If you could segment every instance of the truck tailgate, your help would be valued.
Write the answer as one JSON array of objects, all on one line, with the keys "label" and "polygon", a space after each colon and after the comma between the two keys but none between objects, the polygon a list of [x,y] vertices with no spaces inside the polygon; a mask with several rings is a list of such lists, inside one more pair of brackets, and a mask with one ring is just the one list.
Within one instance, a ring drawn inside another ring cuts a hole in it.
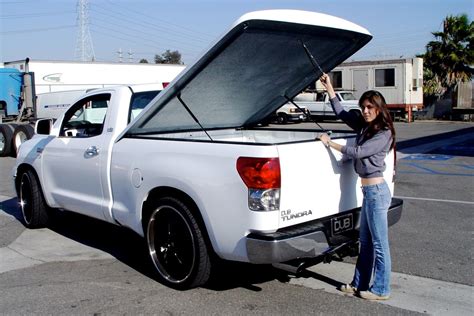
[{"label": "truck tailgate", "polygon": [[[341,153],[333,149],[327,148],[320,141],[308,142],[278,145],[281,170],[281,193],[279,227],[281,228],[324,217],[356,208],[362,205],[362,193],[360,189],[360,180],[354,170],[352,160],[344,161]],[[393,157],[392,152],[386,159],[387,168],[384,175],[393,192],[392,180],[393,168]],[[352,143],[356,140],[352,137],[346,138],[338,138],[333,135],[333,141],[343,145],[347,143]]]}]

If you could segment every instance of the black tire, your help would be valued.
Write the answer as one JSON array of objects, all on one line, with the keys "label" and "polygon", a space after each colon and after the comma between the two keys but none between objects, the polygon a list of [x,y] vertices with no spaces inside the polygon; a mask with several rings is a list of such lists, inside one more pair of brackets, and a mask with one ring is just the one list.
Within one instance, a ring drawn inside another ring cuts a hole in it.
[{"label": "black tire", "polygon": [[189,207],[178,199],[171,197],[159,198],[145,224],[146,232],[146,240],[150,256],[159,276],[161,282],[170,287],[183,290],[203,285],[207,282],[210,276],[211,266],[211,262],[207,246],[201,229],[191,212]]},{"label": "black tire", "polygon": [[277,116],[277,122],[280,124],[286,124],[288,122],[288,118],[286,114],[282,113],[279,113]]},{"label": "black tire", "polygon": [[13,132],[16,125],[17,124],[0,124],[0,157],[6,157],[10,155],[12,151],[12,144]]},{"label": "black tire", "polygon": [[34,128],[32,125],[26,124],[21,124],[16,127],[13,136],[13,145],[14,153],[17,154],[19,149],[20,145],[27,140],[31,139],[34,135]]},{"label": "black tire", "polygon": [[24,222],[26,227],[34,229],[35,228],[42,228],[46,226],[48,222],[48,206],[47,206],[38,180],[35,173],[31,170],[28,170],[20,175],[19,194],[20,207],[22,212]]}]

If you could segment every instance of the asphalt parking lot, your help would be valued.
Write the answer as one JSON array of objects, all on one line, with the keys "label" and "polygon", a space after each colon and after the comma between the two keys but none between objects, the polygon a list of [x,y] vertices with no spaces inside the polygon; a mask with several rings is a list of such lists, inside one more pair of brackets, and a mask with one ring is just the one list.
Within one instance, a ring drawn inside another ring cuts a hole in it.
[{"label": "asphalt parking lot", "polygon": [[[390,300],[382,303],[369,302],[339,293],[336,288],[340,283],[349,281],[353,268],[353,259],[313,267],[298,278],[267,266],[226,263],[221,267],[210,286],[181,292],[167,288],[156,282],[140,238],[127,230],[77,215],[65,213],[47,229],[26,230],[21,222],[16,200],[10,180],[10,171],[14,161],[10,158],[0,158],[0,314],[11,315],[28,314],[132,314],[267,315],[303,315],[310,314],[351,315],[356,314],[379,315],[409,315],[419,313],[441,315],[469,315],[474,312],[473,293],[474,280],[472,235],[474,231],[474,123],[460,122],[427,121],[411,123],[397,123],[397,178],[395,196],[405,199],[402,220],[390,229],[393,292]],[[326,129],[341,129],[346,127],[339,123],[321,123]],[[309,123],[290,125],[284,128],[313,128]]]}]

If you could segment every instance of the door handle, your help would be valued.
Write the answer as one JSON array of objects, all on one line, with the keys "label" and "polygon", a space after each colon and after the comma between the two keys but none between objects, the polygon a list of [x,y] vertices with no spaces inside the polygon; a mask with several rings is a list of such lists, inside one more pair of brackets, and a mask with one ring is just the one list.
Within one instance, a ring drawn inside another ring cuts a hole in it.
[{"label": "door handle", "polygon": [[90,146],[90,147],[86,149],[85,154],[87,157],[91,157],[96,156],[99,154],[100,150],[95,146]]}]

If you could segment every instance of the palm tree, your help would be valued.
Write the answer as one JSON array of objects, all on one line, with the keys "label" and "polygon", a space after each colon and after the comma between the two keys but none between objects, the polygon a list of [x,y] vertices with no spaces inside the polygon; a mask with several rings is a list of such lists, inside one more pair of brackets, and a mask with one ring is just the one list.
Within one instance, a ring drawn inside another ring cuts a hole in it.
[{"label": "palm tree", "polygon": [[426,53],[424,54],[425,76],[425,93],[429,95],[445,93],[451,93],[457,87],[458,83],[469,81],[473,76],[474,72],[472,67],[474,64],[474,22],[470,22],[466,13],[458,16],[447,16],[443,23],[444,27],[442,32],[432,32],[436,39],[435,41],[430,41],[426,46]]}]

